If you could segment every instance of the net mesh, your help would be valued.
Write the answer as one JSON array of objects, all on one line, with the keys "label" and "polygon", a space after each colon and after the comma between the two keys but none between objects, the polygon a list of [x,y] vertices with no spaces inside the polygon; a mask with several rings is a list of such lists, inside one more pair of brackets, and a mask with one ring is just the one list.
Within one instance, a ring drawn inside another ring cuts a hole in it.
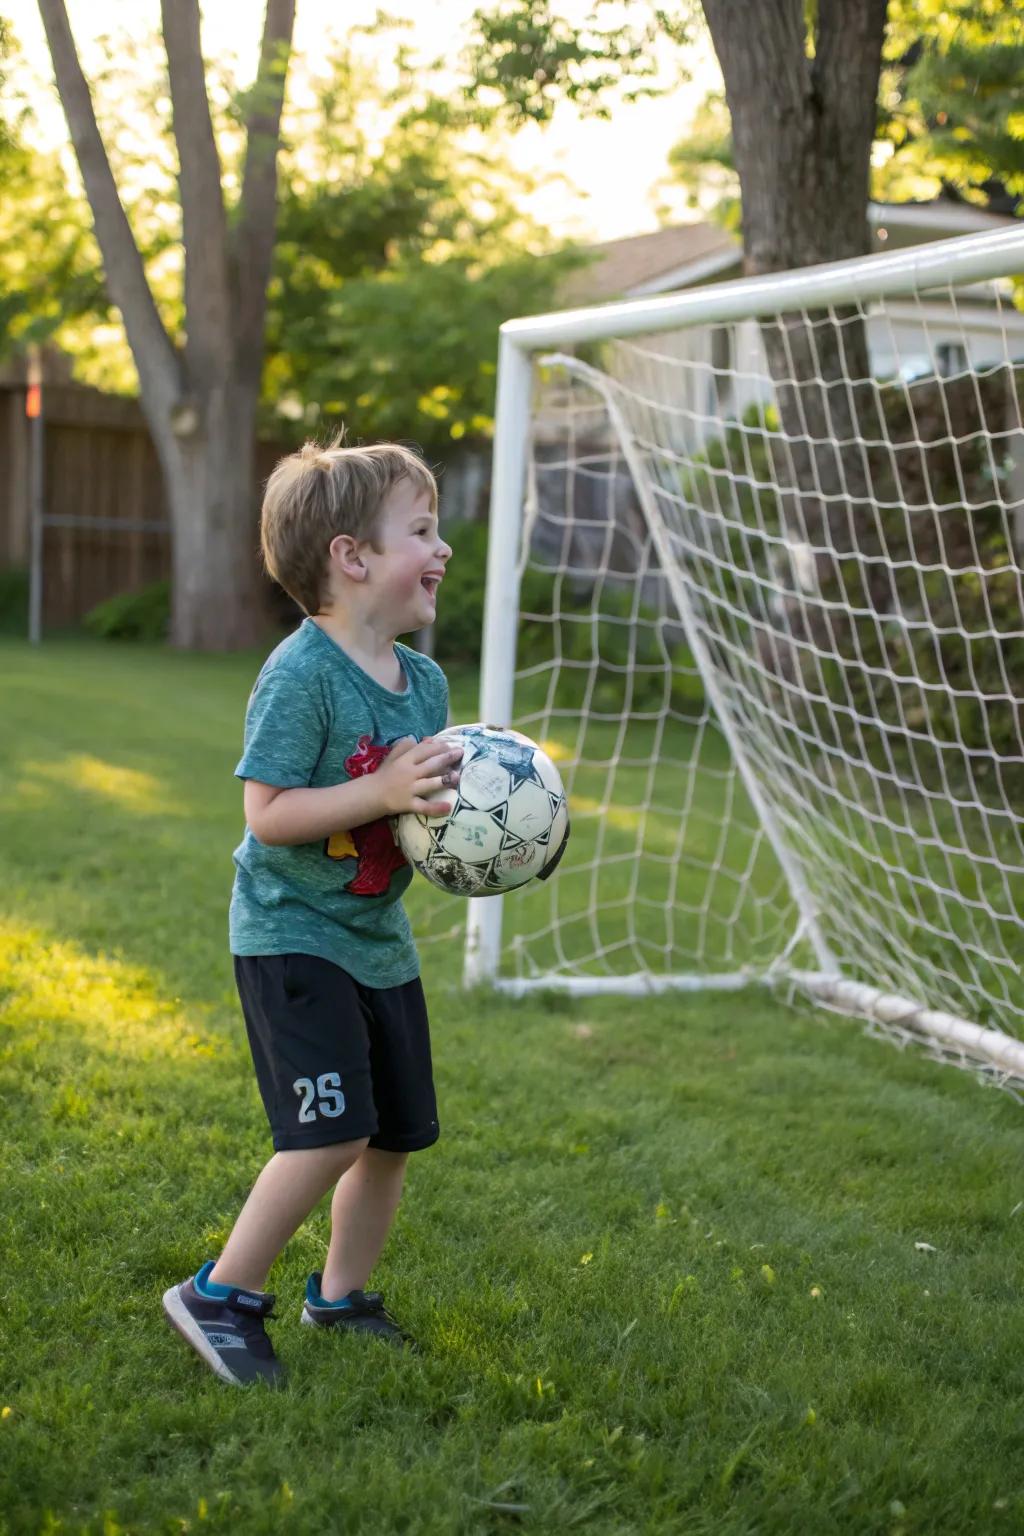
[{"label": "net mesh", "polygon": [[574,833],[557,878],[505,904],[503,970],[525,978],[683,983],[693,975],[727,987],[754,976],[786,976],[830,1003],[871,1017],[877,1028],[1013,1082],[1024,1079],[1024,939],[1024,593],[1024,323],[1007,284],[993,283],[877,302],[681,329],[546,358],[537,366],[528,500],[523,539],[515,721],[558,759],[570,797]]}]

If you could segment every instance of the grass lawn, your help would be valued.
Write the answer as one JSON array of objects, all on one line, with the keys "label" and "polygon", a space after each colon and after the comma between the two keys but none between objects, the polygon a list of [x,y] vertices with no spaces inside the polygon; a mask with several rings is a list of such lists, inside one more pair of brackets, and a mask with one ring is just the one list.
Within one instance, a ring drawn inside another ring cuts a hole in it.
[{"label": "grass lawn", "polygon": [[[410,1358],[366,1341],[317,1336],[297,1323],[304,1277],[326,1251],[325,1207],[308,1220],[277,1267],[275,1342],[292,1375],[285,1393],[231,1391],[206,1372],[162,1319],[160,1293],[216,1252],[269,1149],[226,955],[226,909],[242,805],[232,774],[256,656],[214,659],[55,640],[39,651],[0,642],[0,1084],[4,1132],[0,1142],[0,1533],[244,1532],[437,1533],[581,1530],[718,1536],[1018,1532],[1024,1529],[1021,1107],[963,1075],[864,1038],[856,1024],[790,1011],[767,995],[515,1002],[459,992],[456,944],[425,948],[443,1136],[412,1163],[405,1203],[375,1280],[424,1349]],[[470,678],[455,713],[475,716]]]}]

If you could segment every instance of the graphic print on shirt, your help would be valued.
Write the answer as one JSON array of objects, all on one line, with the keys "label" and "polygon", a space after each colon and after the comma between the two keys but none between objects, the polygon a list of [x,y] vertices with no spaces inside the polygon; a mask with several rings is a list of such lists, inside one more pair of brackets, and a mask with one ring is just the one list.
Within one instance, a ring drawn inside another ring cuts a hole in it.
[{"label": "graphic print on shirt", "polygon": [[[345,885],[345,890],[355,895],[374,896],[387,893],[392,873],[406,866],[407,861],[395,842],[387,817],[331,836],[324,845],[327,857],[334,859],[358,858],[356,875]],[[375,772],[390,752],[391,747],[374,745],[369,734],[359,737],[356,751],[345,760],[344,767],[351,779]]]}]

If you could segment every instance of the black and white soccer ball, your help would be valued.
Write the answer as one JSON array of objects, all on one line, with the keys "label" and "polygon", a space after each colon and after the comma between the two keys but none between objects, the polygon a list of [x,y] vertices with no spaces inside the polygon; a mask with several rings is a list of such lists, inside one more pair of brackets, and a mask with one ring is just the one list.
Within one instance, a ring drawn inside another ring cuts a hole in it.
[{"label": "black and white soccer ball", "polygon": [[405,813],[395,820],[395,838],[409,862],[434,885],[451,894],[469,897],[498,895],[553,873],[569,836],[567,798],[556,766],[538,744],[517,731],[481,724],[452,726],[437,735],[438,741],[455,740],[463,746],[457,790],[439,789],[432,798],[453,804],[447,817]]}]

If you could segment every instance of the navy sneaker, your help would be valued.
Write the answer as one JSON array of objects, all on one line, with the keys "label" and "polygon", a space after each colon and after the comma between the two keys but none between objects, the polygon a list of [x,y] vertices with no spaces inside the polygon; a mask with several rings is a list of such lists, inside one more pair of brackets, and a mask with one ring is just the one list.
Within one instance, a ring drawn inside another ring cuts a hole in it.
[{"label": "navy sneaker", "polygon": [[306,1296],[301,1318],[302,1323],[309,1326],[372,1334],[395,1344],[416,1347],[411,1337],[403,1331],[385,1307],[381,1293],[354,1290],[336,1302],[326,1302],[321,1293],[322,1274],[315,1271],[307,1280]]},{"label": "navy sneaker", "polygon": [[196,1280],[202,1285],[214,1267],[214,1261],[209,1261],[199,1272],[197,1276],[169,1289],[163,1296],[163,1307],[169,1321],[221,1380],[237,1385],[248,1385],[258,1381],[279,1386],[283,1380],[283,1370],[265,1330],[265,1321],[272,1313],[275,1297],[268,1294],[231,1287],[222,1298],[211,1299],[197,1289]]}]

